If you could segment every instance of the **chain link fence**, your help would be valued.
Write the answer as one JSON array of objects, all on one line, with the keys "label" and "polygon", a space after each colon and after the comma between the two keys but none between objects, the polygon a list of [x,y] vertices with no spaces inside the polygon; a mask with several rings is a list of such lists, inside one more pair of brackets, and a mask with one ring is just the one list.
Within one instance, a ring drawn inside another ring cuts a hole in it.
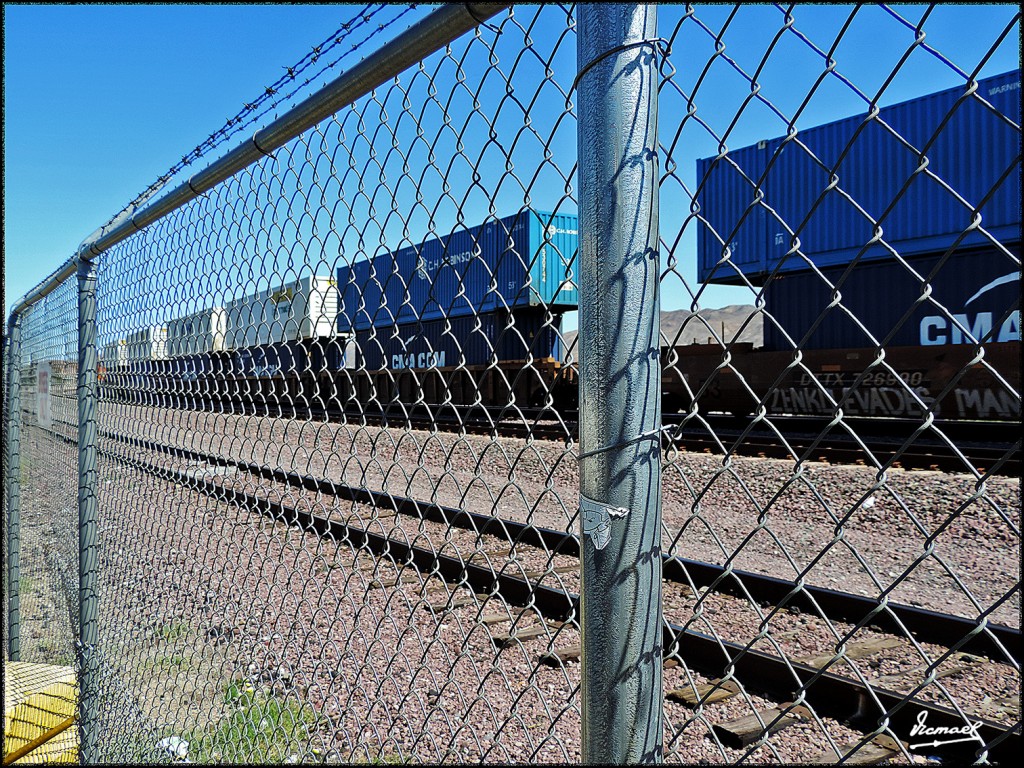
[{"label": "chain link fence", "polygon": [[[999,470],[1019,454],[1019,415],[1020,129],[1019,70],[981,79],[982,68],[1019,35],[1019,14],[1009,9],[969,51],[953,57],[931,45],[941,35],[943,7],[742,7],[659,8],[663,56],[661,98],[663,292],[683,295],[684,317],[663,330],[666,411],[677,411],[664,468],[665,551],[679,559],[680,585],[665,600],[667,631],[680,665],[666,674],[666,760],[825,762],[942,757],[944,742],[965,737],[965,757],[994,759],[969,726],[972,722],[1019,728],[1020,655],[1016,629],[984,643],[993,625],[1019,628],[1020,484]],[[743,311],[724,324],[713,293],[730,284]],[[853,55],[868,35],[887,41],[869,73]],[[761,574],[781,580],[768,601]],[[925,73],[950,89],[918,86]],[[987,439],[992,450],[983,460],[975,450]],[[865,598],[857,607],[838,592]],[[967,429],[958,419],[987,421]],[[839,439],[839,461],[827,451]],[[999,406],[972,410],[982,399]]]},{"label": "chain link fence", "polygon": [[[26,312],[21,320],[20,387],[23,394],[20,404],[19,460],[6,464],[19,469],[18,485],[26,506],[19,532],[20,565],[16,590],[20,603],[19,620],[21,656],[27,661],[72,664],[74,659],[74,642],[78,635],[78,597],[77,484],[68,481],[78,475],[78,457],[75,440],[77,425],[76,391],[77,373],[77,304],[76,285],[68,283]],[[54,440],[47,426],[56,423],[72,425],[66,441]]]},{"label": "chain link fence", "polygon": [[[1020,32],[1017,9],[1001,9],[984,37],[951,53],[926,36],[947,8],[550,5],[541,7],[443,6],[385,44],[369,32],[386,24],[365,8],[354,18],[368,57],[159,200],[154,187],[100,231],[54,279],[19,304],[8,328],[5,648],[9,659],[77,668],[81,754],[85,761],[304,762],[675,762],[1002,761],[1018,747],[1020,668],[1019,364],[1020,168],[1019,73],[993,69]],[[95,260],[95,309],[72,275]],[[865,69],[865,36],[889,47]]]}]

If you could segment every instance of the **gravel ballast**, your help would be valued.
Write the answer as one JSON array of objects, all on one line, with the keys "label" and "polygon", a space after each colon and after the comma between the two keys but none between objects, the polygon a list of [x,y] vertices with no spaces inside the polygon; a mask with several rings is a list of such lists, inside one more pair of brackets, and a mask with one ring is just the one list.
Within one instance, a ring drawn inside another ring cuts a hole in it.
[{"label": "gravel ballast", "polygon": [[[580,643],[577,624],[549,625],[536,636],[496,648],[492,636],[546,625],[534,609],[513,607],[339,542],[329,541],[129,466],[132,460],[194,472],[194,476],[377,531],[394,540],[490,564],[497,571],[535,574],[532,581],[572,592],[580,590],[573,559],[506,542],[403,515],[396,518],[362,505],[107,440],[101,444],[127,461],[101,460],[106,616],[129,687],[154,724],[193,736],[193,756],[224,716],[224,690],[235,683],[309,711],[303,759],[454,762],[579,761],[579,664],[546,667],[539,655]],[[664,465],[664,548],[674,554],[871,596],[890,588],[890,600],[975,617],[1014,589],[1019,580],[1019,489],[1016,481],[994,477],[979,486],[973,476],[890,470],[883,479],[871,468],[761,459],[679,454]],[[576,531],[578,467],[571,447],[555,442],[427,432],[106,405],[101,428],[140,438],[560,530]],[[862,738],[841,723],[815,717],[774,734],[762,745],[736,751],[723,745],[711,726],[780,704],[744,693],[694,710],[674,701],[665,702],[666,759],[684,762],[800,762]],[[926,686],[917,696],[996,720],[1011,716],[1020,675],[1008,665],[961,659],[960,670]],[[696,595],[666,582],[664,608],[668,620],[742,645],[755,636],[771,609],[716,593]],[[886,679],[887,689],[910,691],[925,678],[921,662],[938,658],[947,649],[909,641],[863,660],[837,660],[830,672]],[[801,659],[831,651],[852,627],[782,610],[771,615],[768,635],[786,658]],[[665,690],[709,682],[683,665],[665,669]],[[1019,624],[1019,592],[991,612],[992,620]],[[850,642],[880,635],[861,627]],[[451,610],[428,610],[449,600]]]}]

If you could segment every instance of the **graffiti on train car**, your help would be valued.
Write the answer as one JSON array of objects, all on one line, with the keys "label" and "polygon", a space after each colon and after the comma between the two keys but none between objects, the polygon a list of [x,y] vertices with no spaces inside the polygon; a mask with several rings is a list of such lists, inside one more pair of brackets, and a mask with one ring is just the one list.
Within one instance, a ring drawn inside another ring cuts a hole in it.
[{"label": "graffiti on train car", "polygon": [[898,417],[921,417],[934,405],[934,398],[927,387],[867,386],[852,387],[848,386],[831,387],[822,383],[822,387],[808,386],[780,387],[772,391],[769,406],[770,410],[777,413],[788,413],[812,415],[831,415],[835,410],[835,403],[839,404],[846,415]]},{"label": "graffiti on train car", "polygon": [[1020,399],[1013,394],[1004,389],[994,389],[990,387],[978,387],[976,388],[956,388],[954,392],[957,412],[957,416],[962,418],[1001,419],[1019,419],[1021,415],[1021,406]]},{"label": "graffiti on train car", "polygon": [[1019,419],[1021,415],[1020,401],[1010,391],[990,386],[958,387],[937,403],[931,390],[927,386],[915,385],[900,374],[908,386],[881,386],[863,383],[857,387],[840,384],[835,385],[819,379],[821,386],[814,386],[808,381],[799,386],[780,387],[772,391],[768,404],[770,412],[809,415],[832,415],[838,403],[846,415],[884,417],[921,418],[929,411],[938,416],[966,419],[1008,420]]}]

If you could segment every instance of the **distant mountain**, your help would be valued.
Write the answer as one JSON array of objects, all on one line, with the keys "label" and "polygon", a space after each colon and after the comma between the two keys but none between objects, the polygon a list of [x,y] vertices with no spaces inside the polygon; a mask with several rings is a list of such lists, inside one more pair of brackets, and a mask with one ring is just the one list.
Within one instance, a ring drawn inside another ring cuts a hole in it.
[{"label": "distant mountain", "polygon": [[757,317],[744,329],[743,324],[756,309],[751,305],[731,305],[718,309],[703,309],[695,314],[683,309],[661,313],[661,331],[668,343],[676,345],[687,345],[695,343],[715,343],[715,335],[722,341],[731,343],[739,332],[738,342],[749,342],[756,346],[761,346],[763,342],[763,318]]},{"label": "distant mountain", "polygon": [[[751,343],[756,347],[763,344],[763,318],[757,317],[736,337],[747,318],[753,313],[755,308],[751,305],[732,305],[717,309],[701,309],[697,314],[686,310],[678,310],[662,312],[661,319],[661,331],[664,343],[682,345],[716,343],[715,336],[726,342],[738,341]],[[567,349],[576,338],[577,331],[570,331],[563,334]]]}]

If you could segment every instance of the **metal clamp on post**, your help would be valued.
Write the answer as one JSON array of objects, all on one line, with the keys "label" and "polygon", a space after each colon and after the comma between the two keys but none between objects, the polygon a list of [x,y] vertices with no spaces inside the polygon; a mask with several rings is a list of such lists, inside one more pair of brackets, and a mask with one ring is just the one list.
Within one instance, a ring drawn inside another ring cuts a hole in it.
[{"label": "metal clamp on post", "polygon": [[604,549],[610,540],[611,520],[615,518],[621,519],[629,515],[629,509],[609,506],[585,497],[581,497],[580,510],[581,514],[583,535],[592,537],[595,549],[600,550]]}]

